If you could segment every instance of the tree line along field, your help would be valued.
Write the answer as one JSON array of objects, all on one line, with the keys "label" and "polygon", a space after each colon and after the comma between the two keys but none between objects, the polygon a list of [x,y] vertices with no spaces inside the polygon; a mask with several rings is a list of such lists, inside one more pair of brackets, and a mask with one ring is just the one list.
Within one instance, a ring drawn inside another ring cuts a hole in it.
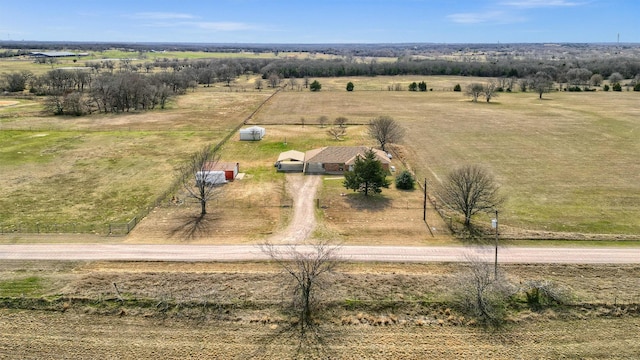
[{"label": "tree line along field", "polygon": [[[271,174],[271,166],[279,151],[294,148],[302,151],[319,146],[341,144],[374,144],[356,124],[365,124],[375,116],[390,115],[408,130],[404,141],[396,149],[419,179],[426,178],[434,198],[438,184],[452,167],[468,163],[484,164],[495,175],[508,199],[500,215],[504,231],[518,238],[526,229],[526,236],[534,238],[541,232],[633,235],[639,233],[639,184],[635,180],[640,166],[635,158],[639,149],[637,92],[548,93],[540,101],[535,93],[502,93],[489,103],[473,103],[461,93],[450,91],[454,85],[487,81],[481,78],[404,76],[363,78],[319,78],[323,86],[320,92],[285,90],[273,97],[249,122],[274,127],[273,132],[291,135],[267,137],[255,146],[232,141],[222,147],[223,160],[240,160],[244,169],[267,182],[281,182],[283,178]],[[3,143],[3,172],[13,175],[3,178],[2,197],[5,221],[71,222],[75,219],[94,222],[125,221],[136,214],[136,209],[150,203],[167,189],[174,174],[172,170],[189,154],[206,143],[216,143],[252,112],[272,91],[230,91],[222,83],[177,97],[168,110],[133,114],[56,117],[10,107],[0,109]],[[344,142],[333,141],[317,123],[319,116],[327,116],[330,122],[340,115],[349,118]],[[431,92],[388,91],[390,86],[425,80]],[[252,84],[255,78],[241,77],[234,84]],[[270,189],[261,196],[283,196],[278,190]],[[355,92],[346,92],[344,88],[349,80],[355,84]],[[243,192],[261,181],[242,184]],[[19,100],[33,103],[31,108],[39,106],[37,100]],[[293,129],[307,129],[299,134]]]}]

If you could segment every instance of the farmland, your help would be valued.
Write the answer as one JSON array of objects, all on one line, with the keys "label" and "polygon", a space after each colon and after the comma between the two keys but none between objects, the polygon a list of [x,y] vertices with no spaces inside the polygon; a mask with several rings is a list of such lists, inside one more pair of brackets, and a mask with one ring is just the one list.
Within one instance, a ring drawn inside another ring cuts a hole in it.
[{"label": "farmland", "polygon": [[[234,138],[222,148],[223,160],[241,161],[243,169],[250,175],[282,183],[282,178],[269,169],[278,152],[290,149],[303,151],[325,145],[375,145],[366,135],[363,125],[377,115],[390,115],[409,130],[405,140],[394,149],[406,165],[414,171],[418,179],[427,178],[433,197],[440,182],[452,167],[469,163],[483,164],[496,176],[508,200],[501,212],[502,223],[513,238],[576,238],[575,234],[627,236],[640,233],[640,190],[635,179],[640,169],[635,157],[639,150],[637,92],[549,93],[541,100],[531,93],[504,93],[490,103],[473,103],[461,93],[449,91],[453,86],[483,80],[463,77],[425,77],[430,92],[388,91],[389,86],[424,79],[413,77],[378,77],[374,78],[322,78],[323,90],[317,93],[286,90],[276,95],[250,122],[266,126],[269,135],[259,144],[240,143]],[[19,105],[0,107],[3,144],[1,148],[3,172],[13,175],[2,179],[3,223],[91,223],[126,222],[170,187],[180,161],[205,144],[215,144],[253,111],[271,93],[254,91],[230,92],[222,85],[180,96],[167,110],[139,114],[63,117],[41,116],[38,100],[19,100]],[[349,118],[345,141],[332,141],[317,121],[320,116]],[[280,184],[260,190],[265,181],[253,181],[240,185],[242,193],[251,188],[277,203],[282,195]],[[391,192],[397,207],[420,208],[420,195]],[[338,189],[323,192],[326,203],[340,204]],[[326,223],[331,227],[331,219],[341,218],[335,206],[326,211]],[[253,79],[241,78],[234,86],[243,87],[252,83]],[[346,92],[343,87],[349,80],[355,84],[356,92]],[[73,191],[64,187],[73,187],[75,196],[59,198]],[[414,230],[407,237],[420,236],[421,231]],[[420,210],[408,217],[420,218]],[[91,192],[77,190],[91,187]]]},{"label": "farmland", "polygon": [[[551,92],[539,100],[535,93],[501,93],[489,103],[473,103],[461,93],[452,91],[453,85],[487,81],[482,78],[443,76],[362,77],[320,78],[322,91],[314,93],[286,88],[267,101],[273,89],[254,90],[255,75],[245,75],[226,86],[219,83],[175,97],[165,110],[83,116],[52,116],[43,113],[43,99],[33,96],[3,97],[0,106],[0,220],[4,230],[0,242],[95,242],[219,244],[258,244],[281,230],[292,216],[284,175],[276,172],[272,164],[282,150],[306,150],[329,145],[376,145],[366,134],[366,123],[377,115],[390,115],[408,130],[404,141],[391,147],[397,169],[410,168],[419,180],[426,179],[431,200],[427,215],[428,230],[422,220],[422,192],[385,189],[381,195],[366,200],[345,191],[339,178],[325,177],[318,193],[317,226],[314,238],[356,245],[402,245],[449,244],[461,242],[448,232],[447,221],[434,212],[433,205],[442,206],[435,190],[450,169],[465,163],[481,163],[495,175],[508,199],[501,211],[501,235],[512,244],[540,245],[536,238],[554,244],[559,240],[595,240],[588,245],[638,239],[640,228],[639,139],[640,111],[637,92]],[[70,358],[101,358],[272,357],[295,352],[297,343],[283,331],[291,321],[282,310],[288,284],[272,263],[35,262],[7,261],[0,264],[0,341],[0,357],[42,358],[61,353]],[[504,328],[488,332],[458,311],[451,290],[457,277],[467,268],[462,264],[374,264],[344,263],[324,284],[322,322],[328,355],[339,358],[559,358],[632,358],[638,354],[638,266],[578,265],[507,265],[500,267],[515,285],[533,278],[550,280],[571,290],[573,296],[569,305],[535,311],[526,308],[522,300],[510,309]],[[211,202],[207,220],[193,237],[184,230],[199,209],[175,184],[178,168],[191,154],[206,145],[217,144],[264,102],[264,106],[247,122],[266,127],[267,135],[261,142],[240,142],[235,135],[219,150],[223,161],[238,161],[245,178],[226,184],[220,197]],[[318,122],[319,116],[348,118],[346,137],[340,141],[332,139]],[[128,236],[105,237],[108,224],[125,222],[144,217]],[[412,81],[425,81],[432,92],[388,91],[397,85],[404,90]],[[22,70],[34,66],[25,62],[1,68]],[[50,234],[31,234],[15,229],[20,226]],[[54,224],[73,224],[69,235]],[[478,223],[489,223],[488,214],[476,217]],[[125,57],[121,52],[100,54],[104,57]],[[349,80],[356,86],[353,92],[344,91]],[[182,56],[196,59],[203,54],[189,53]],[[50,65],[37,65],[42,72]]]},{"label": "farmland", "polygon": [[[0,266],[0,292],[15,296],[13,300],[5,298],[0,313],[0,357],[43,358],[55,353],[68,358],[104,357],[148,358],[160,355],[164,358],[254,358],[293,357],[297,347],[296,337],[285,331],[289,320],[280,303],[286,296],[287,283],[275,265],[262,263],[6,262]],[[513,282],[536,278],[548,279],[570,288],[575,296],[574,306],[536,311],[524,309],[511,313],[504,328],[489,331],[477,326],[450,306],[451,287],[459,273],[466,270],[463,264],[372,264],[345,264],[329,277],[323,291],[322,337],[325,341],[320,351],[326,356],[348,359],[373,358],[398,358],[421,359],[426,356],[505,359],[533,357],[540,358],[634,358],[640,350],[636,340],[639,323],[637,315],[637,266],[580,265],[507,265],[502,268]],[[114,283],[124,300],[117,300]]]}]

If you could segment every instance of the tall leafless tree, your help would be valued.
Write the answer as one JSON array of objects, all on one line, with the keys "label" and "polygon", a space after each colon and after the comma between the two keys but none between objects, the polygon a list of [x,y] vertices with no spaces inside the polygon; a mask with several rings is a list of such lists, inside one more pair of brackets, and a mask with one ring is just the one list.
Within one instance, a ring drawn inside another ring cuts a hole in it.
[{"label": "tall leafless tree", "polygon": [[272,88],[276,88],[280,83],[280,77],[276,74],[274,73],[270,75],[268,79],[269,85]]},{"label": "tall leafless tree", "polygon": [[473,102],[477,102],[478,98],[478,97],[482,95],[484,91],[484,87],[482,84],[478,83],[472,83],[467,86],[465,90],[465,94],[472,97]]},{"label": "tall leafless tree", "polygon": [[183,187],[189,196],[197,200],[201,206],[200,216],[203,217],[207,214],[206,206],[208,202],[218,194],[219,187],[215,180],[208,177],[207,175],[219,160],[219,155],[208,147],[206,147],[192,156],[185,165],[180,174]]},{"label": "tall leafless tree", "polygon": [[553,81],[547,73],[543,72],[539,72],[530,80],[530,87],[539,94],[539,99],[542,99],[542,95],[550,91],[553,85]]},{"label": "tall leafless tree", "polygon": [[292,89],[293,91],[298,84],[296,78],[292,76],[288,80],[289,86],[291,87],[291,91]]},{"label": "tall leafless tree", "polygon": [[455,210],[464,215],[464,225],[467,229],[471,229],[471,220],[472,216],[480,212],[495,210],[504,200],[499,194],[499,187],[490,173],[483,167],[476,165],[465,165],[450,172],[441,189],[441,196],[444,201]]},{"label": "tall leafless tree", "polygon": [[386,152],[386,145],[390,143],[397,143],[403,139],[405,132],[404,128],[390,116],[378,116],[370,121],[367,131],[369,136],[376,140],[379,143],[382,150]]},{"label": "tall leafless tree", "polygon": [[499,97],[497,92],[498,86],[497,82],[493,81],[490,81],[484,85],[482,94],[483,94],[487,103],[490,102],[491,99],[495,97]]},{"label": "tall leafless tree", "polygon": [[283,245],[279,246],[268,243],[260,245],[261,251],[278,264],[293,281],[292,308],[296,315],[300,335],[304,336],[307,331],[314,326],[314,314],[318,309],[320,295],[318,291],[325,275],[335,269],[339,260],[337,253],[339,247],[325,242],[320,242],[310,245]]}]

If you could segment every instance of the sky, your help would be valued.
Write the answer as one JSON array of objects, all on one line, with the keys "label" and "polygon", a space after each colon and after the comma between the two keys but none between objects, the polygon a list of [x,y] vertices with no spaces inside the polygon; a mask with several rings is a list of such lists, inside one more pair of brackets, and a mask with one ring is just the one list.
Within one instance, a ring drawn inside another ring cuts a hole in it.
[{"label": "sky", "polygon": [[170,1],[158,0],[81,0],[32,0],[26,1],[0,0],[0,40],[119,42],[322,44],[341,43],[616,43],[640,43],[639,0],[358,0],[174,0]]}]

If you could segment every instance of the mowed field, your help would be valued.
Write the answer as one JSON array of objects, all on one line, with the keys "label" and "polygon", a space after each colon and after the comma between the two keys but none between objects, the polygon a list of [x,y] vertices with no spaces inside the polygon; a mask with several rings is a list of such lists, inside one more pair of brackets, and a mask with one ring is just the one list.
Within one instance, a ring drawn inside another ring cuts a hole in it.
[{"label": "mowed field", "polygon": [[[199,242],[250,242],[266,237],[286,224],[289,212],[283,174],[277,174],[271,166],[281,151],[293,149],[303,151],[326,145],[377,145],[366,134],[365,124],[378,115],[390,115],[408,129],[404,141],[394,148],[396,168],[411,168],[419,180],[427,179],[430,195],[438,205],[437,188],[451,168],[470,163],[486,166],[495,176],[508,200],[500,210],[501,234],[516,239],[527,238],[612,239],[637,237],[640,232],[640,175],[639,94],[635,92],[548,93],[541,101],[534,93],[502,93],[490,103],[472,103],[468,97],[450,90],[456,85],[487,80],[462,77],[321,78],[322,92],[286,90],[271,98],[249,123],[266,126],[268,135],[258,143],[241,142],[234,136],[221,150],[222,161],[238,161],[246,179],[228,185],[215,206],[211,226],[215,234],[200,233]],[[49,224],[79,224],[78,231],[105,234],[109,223],[126,222],[146,210],[175,183],[177,168],[189,155],[206,144],[216,144],[272,94],[272,90],[250,91],[254,78],[242,77],[231,86],[201,87],[175,99],[167,110],[130,114],[59,117],[43,115],[39,99],[9,99],[0,110],[0,124],[2,140],[0,170],[9,176],[0,177],[0,219],[11,227],[35,224],[46,233]],[[341,187],[340,179],[326,178],[319,197],[321,223],[315,236],[355,243],[393,243],[400,237],[408,244],[449,241],[444,221],[430,208],[427,214],[430,232],[422,221],[421,191],[401,192],[392,188],[383,192],[382,196],[362,202]],[[125,242],[168,242],[198,207],[188,201],[179,206],[164,202],[154,209]],[[346,137],[341,141],[333,140],[317,122],[320,116],[349,118]],[[397,83],[405,90],[410,82],[425,80],[432,92],[387,91]],[[260,220],[255,226],[243,220],[239,213]],[[347,81],[355,83],[355,92],[345,92]],[[490,224],[489,215],[477,217],[476,222]],[[175,195],[184,201],[184,193]]]},{"label": "mowed field", "polygon": [[[7,261],[0,264],[0,289],[4,306],[0,311],[0,358],[42,359],[47,358],[85,359],[93,358],[146,359],[222,358],[247,359],[299,358],[297,336],[287,329],[291,321],[282,308],[289,302],[288,281],[275,264],[261,263],[28,262]],[[466,271],[465,264],[362,264],[346,263],[328,276],[319,290],[324,306],[319,318],[320,358],[355,359],[420,359],[431,358],[512,359],[516,358],[633,359],[640,353],[637,337],[640,321],[637,315],[637,280],[640,270],[637,266],[579,265],[507,265],[500,267],[513,283],[534,279],[547,279],[571,289],[574,299],[569,307],[531,311],[525,306],[510,313],[504,328],[485,329],[457,311],[451,299],[457,276]],[[304,347],[302,356],[312,349]]]},{"label": "mowed field", "polygon": [[[452,168],[465,164],[480,164],[494,174],[507,200],[500,212],[501,225],[505,226],[503,231],[515,237],[546,237],[548,232],[561,232],[570,238],[572,233],[636,235],[640,232],[640,184],[637,180],[640,168],[637,155],[640,151],[640,92],[548,93],[540,101],[534,93],[502,93],[491,101],[474,103],[462,94],[449,91],[456,83],[482,82],[487,80],[449,77],[418,77],[388,78],[320,79],[324,87],[319,93],[287,92],[279,94],[270,106],[259,114],[258,123],[295,123],[304,117],[308,123],[323,115],[333,119],[338,116],[346,116],[351,123],[366,123],[375,116],[388,115],[401,123],[408,131],[398,150],[420,180],[426,177],[434,196],[438,186]],[[405,89],[410,81],[425,80],[433,92],[384,91],[389,84],[404,84]],[[349,80],[355,83],[355,92],[345,92],[344,87]],[[489,216],[477,220],[489,223]],[[357,136],[362,134],[348,131],[348,135]]]}]

